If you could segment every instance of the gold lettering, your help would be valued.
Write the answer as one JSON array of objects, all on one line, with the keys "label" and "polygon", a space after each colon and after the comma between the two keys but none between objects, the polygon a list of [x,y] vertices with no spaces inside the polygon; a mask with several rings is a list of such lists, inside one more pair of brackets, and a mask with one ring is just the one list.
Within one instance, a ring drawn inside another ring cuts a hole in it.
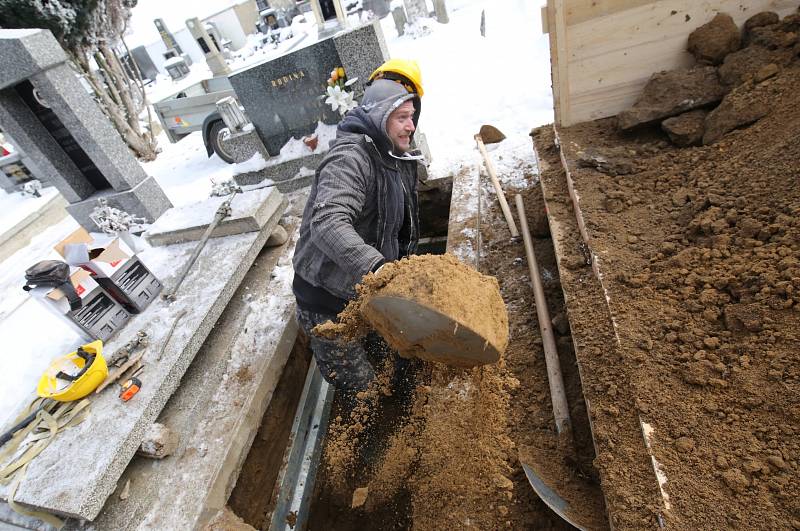
[{"label": "gold lettering", "polygon": [[[295,80],[299,80],[306,77],[304,71],[296,71],[279,77],[270,81],[273,87],[279,87],[287,84],[291,81]],[[323,86],[323,91],[327,88],[324,84]]]}]

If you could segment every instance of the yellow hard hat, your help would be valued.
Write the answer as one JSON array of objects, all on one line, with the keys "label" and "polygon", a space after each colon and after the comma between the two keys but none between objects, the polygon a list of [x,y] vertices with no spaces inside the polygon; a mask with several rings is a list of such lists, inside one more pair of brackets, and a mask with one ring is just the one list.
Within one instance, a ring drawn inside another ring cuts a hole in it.
[{"label": "yellow hard hat", "polygon": [[40,379],[37,388],[37,394],[42,397],[64,402],[77,400],[86,396],[96,389],[105,379],[108,374],[108,368],[105,360],[102,355],[102,340],[97,340],[93,342],[83,345],[76,351],[72,352],[53,361]]},{"label": "yellow hard hat", "polygon": [[394,58],[388,60],[376,69],[369,77],[369,81],[384,78],[399,82],[405,86],[411,92],[415,93],[421,97],[424,95],[421,72],[419,65],[415,60]]}]

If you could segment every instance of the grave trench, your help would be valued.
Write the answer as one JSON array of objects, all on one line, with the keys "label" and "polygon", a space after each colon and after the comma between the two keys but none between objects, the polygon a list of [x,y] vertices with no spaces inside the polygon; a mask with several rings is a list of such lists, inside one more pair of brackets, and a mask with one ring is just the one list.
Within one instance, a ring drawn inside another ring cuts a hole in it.
[{"label": "grave trench", "polygon": [[[277,489],[275,483],[290,436],[289,429],[299,398],[311,354],[301,333],[289,362],[275,395],[284,397],[270,405],[228,503],[231,509],[247,523],[259,529],[268,529]],[[387,502],[353,510],[350,506],[353,488],[369,483],[370,471],[359,474],[354,484],[342,489],[331,489],[324,461],[320,465],[310,506],[307,528],[349,530],[379,527],[383,529],[410,529],[421,524],[414,520],[412,492],[403,487]],[[572,414],[577,446],[576,453],[563,459],[572,473],[585,477],[598,489],[596,472],[592,465],[595,453],[568,321],[560,333],[557,344]],[[534,186],[532,190],[523,191],[540,267],[556,273],[545,285],[551,317],[566,313],[553,244],[548,229],[539,186]],[[419,253],[442,254],[446,248],[453,184],[449,178],[442,183],[420,192],[421,242]],[[517,315],[516,322],[527,321],[526,331],[520,333],[514,352],[507,352],[508,361],[517,376],[522,374],[529,380],[521,385],[530,387],[515,400],[523,403],[512,407],[525,409],[547,386],[546,374],[537,361],[531,369],[526,357],[540,355],[525,349],[524,345],[539,338],[531,296],[529,305],[509,305],[509,313],[531,313],[533,319]],[[486,252],[480,270],[488,274],[509,276],[514,273],[508,267],[522,246],[521,242],[510,242],[503,230],[507,231],[491,192],[484,188],[482,201],[489,204],[481,228]],[[559,529],[568,527],[535,496],[519,467],[519,473],[512,476],[520,510],[517,523]],[[389,439],[408,419],[408,411],[393,401],[383,401],[377,418],[379,427],[369,439],[369,466],[382,457]],[[551,429],[521,421],[519,412],[511,412],[509,416],[514,436],[541,450],[548,448]],[[522,290],[530,289],[527,274],[523,278],[517,274],[503,293],[507,303]],[[536,404],[539,420],[552,425],[552,412],[547,394],[545,400]],[[432,370],[424,365],[408,387],[431,384]],[[335,396],[330,419],[335,418],[343,408]],[[488,265],[497,257],[504,265]],[[538,456],[545,460],[553,456],[543,453]],[[494,513],[486,501],[486,513]]]},{"label": "grave trench", "polygon": [[[258,529],[265,529],[269,527],[278,487],[277,481],[291,437],[292,420],[299,405],[304,382],[312,354],[307,339],[301,331],[298,336],[269,405],[263,417],[251,448],[243,463],[239,476],[228,501],[229,508],[248,524]],[[420,185],[419,194],[420,233],[419,254],[444,254],[447,243],[448,223],[452,190],[452,177],[447,177]],[[317,476],[314,498],[311,503],[309,529],[328,528],[333,524],[328,519],[333,515],[322,509],[321,501],[329,501],[324,492],[325,474],[322,465]],[[401,420],[401,411],[395,409],[387,412],[388,424],[395,426]],[[377,521],[392,521],[397,514],[392,510],[391,514],[379,515]],[[334,395],[332,418],[341,406]],[[358,525],[355,520],[352,525]]]}]

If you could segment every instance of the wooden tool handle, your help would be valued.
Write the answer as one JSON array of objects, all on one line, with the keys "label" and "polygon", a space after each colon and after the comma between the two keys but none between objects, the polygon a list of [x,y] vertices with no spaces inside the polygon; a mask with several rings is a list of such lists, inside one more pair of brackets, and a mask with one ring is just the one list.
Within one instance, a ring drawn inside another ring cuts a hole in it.
[{"label": "wooden tool handle", "polygon": [[524,243],[534,295],[537,317],[542,337],[553,411],[558,434],[571,432],[571,423],[561,370],[545,295],[541,281],[521,195],[515,194],[515,201]]},{"label": "wooden tool handle", "polygon": [[498,198],[502,212],[509,227],[512,237],[518,237],[518,232],[509,207],[493,166],[487,152],[481,136],[475,134],[475,139],[478,147],[481,153],[487,170]]}]

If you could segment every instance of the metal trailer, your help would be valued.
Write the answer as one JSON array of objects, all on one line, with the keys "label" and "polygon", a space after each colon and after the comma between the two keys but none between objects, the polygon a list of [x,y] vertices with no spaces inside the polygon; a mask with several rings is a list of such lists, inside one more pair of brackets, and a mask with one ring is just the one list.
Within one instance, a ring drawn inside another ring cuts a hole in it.
[{"label": "metal trailer", "polygon": [[222,149],[221,138],[225,130],[225,125],[216,107],[217,101],[229,96],[236,96],[227,76],[219,76],[198,82],[184,89],[153,104],[154,111],[171,143],[175,143],[191,133],[197,131],[202,131],[208,155],[215,153],[228,163],[232,163],[233,159]]}]

